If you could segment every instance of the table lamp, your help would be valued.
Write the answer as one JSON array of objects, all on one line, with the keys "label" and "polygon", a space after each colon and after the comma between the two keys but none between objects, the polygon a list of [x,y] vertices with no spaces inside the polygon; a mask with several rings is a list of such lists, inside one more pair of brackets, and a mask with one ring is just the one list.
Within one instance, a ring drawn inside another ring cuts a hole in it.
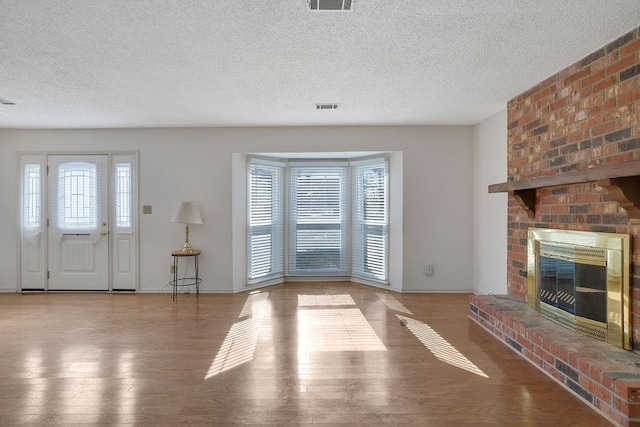
[{"label": "table lamp", "polygon": [[184,245],[182,251],[185,252],[192,252],[189,239],[189,224],[203,224],[199,209],[198,204],[194,202],[181,202],[171,221],[178,223],[186,224]]}]

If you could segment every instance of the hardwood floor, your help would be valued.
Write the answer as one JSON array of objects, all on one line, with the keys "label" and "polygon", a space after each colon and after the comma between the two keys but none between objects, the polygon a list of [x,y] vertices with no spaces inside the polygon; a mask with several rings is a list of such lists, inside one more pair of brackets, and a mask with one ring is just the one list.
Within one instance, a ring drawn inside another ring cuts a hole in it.
[{"label": "hardwood floor", "polygon": [[421,294],[397,294],[353,284],[313,283],[280,285],[252,293],[215,295],[180,294],[174,304],[170,294],[0,294],[0,425],[212,425],[253,424],[270,425],[316,424],[320,425],[511,426],[604,426],[610,423],[467,319],[469,295]]}]

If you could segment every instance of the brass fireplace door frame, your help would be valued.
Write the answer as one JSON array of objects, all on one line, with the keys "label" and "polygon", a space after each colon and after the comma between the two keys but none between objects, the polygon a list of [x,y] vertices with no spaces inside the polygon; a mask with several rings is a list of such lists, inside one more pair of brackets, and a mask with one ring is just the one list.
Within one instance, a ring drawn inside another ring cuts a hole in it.
[{"label": "brass fireplace door frame", "polygon": [[[628,350],[632,348],[631,337],[630,294],[630,237],[625,234],[530,228],[528,232],[528,275],[527,279],[528,291],[527,299],[528,305],[535,309],[547,318],[575,331]],[[570,314],[540,301],[538,297],[537,283],[539,264],[537,260],[542,250],[546,256],[576,262],[607,266],[607,323],[605,324]]]}]

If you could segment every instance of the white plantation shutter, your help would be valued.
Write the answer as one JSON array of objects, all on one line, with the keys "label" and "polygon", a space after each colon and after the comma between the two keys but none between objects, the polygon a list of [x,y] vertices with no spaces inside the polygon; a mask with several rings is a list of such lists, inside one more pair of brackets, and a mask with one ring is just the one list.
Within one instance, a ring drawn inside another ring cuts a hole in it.
[{"label": "white plantation shutter", "polygon": [[355,187],[354,196],[352,259],[352,275],[387,283],[388,233],[388,168],[387,163],[383,158],[354,165],[354,183]]},{"label": "white plantation shutter", "polygon": [[283,276],[284,270],[284,195],[283,187],[284,181],[284,167],[272,162],[253,159],[249,162],[248,183],[248,275],[249,283],[255,283],[261,281]]},{"label": "white plantation shutter", "polygon": [[292,165],[289,169],[289,228],[288,275],[345,275],[349,273],[348,250],[349,241],[348,237],[349,229],[347,206],[347,166],[333,166],[329,164],[323,166]]}]

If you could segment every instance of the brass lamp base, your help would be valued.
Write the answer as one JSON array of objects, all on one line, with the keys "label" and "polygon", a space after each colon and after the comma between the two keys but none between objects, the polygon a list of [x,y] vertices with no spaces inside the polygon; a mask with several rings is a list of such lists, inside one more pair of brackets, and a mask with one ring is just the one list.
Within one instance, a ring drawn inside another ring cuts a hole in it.
[{"label": "brass lamp base", "polygon": [[182,252],[190,253],[194,251],[193,250],[190,244],[189,237],[189,224],[186,224],[185,235],[185,241],[183,247]]}]

